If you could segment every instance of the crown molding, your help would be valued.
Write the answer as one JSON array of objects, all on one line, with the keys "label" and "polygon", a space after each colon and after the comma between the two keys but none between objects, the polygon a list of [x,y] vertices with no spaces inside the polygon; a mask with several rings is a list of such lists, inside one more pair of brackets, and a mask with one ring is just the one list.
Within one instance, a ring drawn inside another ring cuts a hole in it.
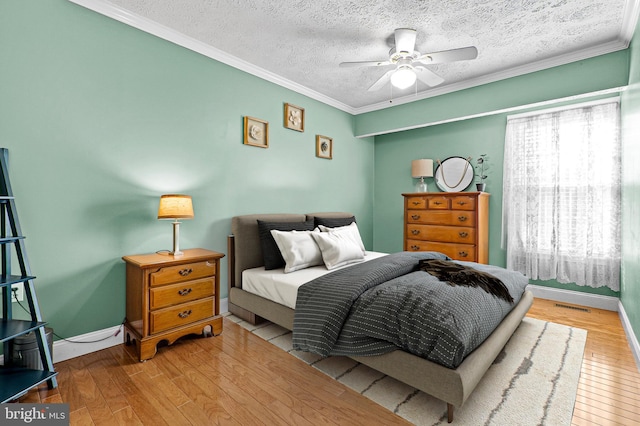
[{"label": "crown molding", "polygon": [[420,92],[416,95],[410,95],[361,107],[353,107],[240,59],[158,23],[130,12],[105,0],[67,0],[71,2],[178,45],[245,72],[353,115],[363,114],[454,92],[558,66],[625,49],[629,46],[637,24],[640,11],[640,0],[628,0],[625,5],[623,24],[617,40],[533,63],[454,83]]},{"label": "crown molding", "polygon": [[354,108],[341,102],[252,64],[163,25],[128,11],[105,0],[67,0],[73,3],[163,39],[245,72],[293,91],[353,115],[356,112]]}]

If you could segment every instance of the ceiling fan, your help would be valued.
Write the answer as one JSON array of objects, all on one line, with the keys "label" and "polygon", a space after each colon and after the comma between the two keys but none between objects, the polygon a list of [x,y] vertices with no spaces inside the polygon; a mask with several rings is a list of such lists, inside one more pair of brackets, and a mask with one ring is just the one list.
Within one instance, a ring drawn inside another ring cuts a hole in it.
[{"label": "ceiling fan", "polygon": [[396,68],[387,72],[368,88],[368,92],[378,90],[390,81],[392,85],[400,89],[405,89],[413,85],[418,79],[429,86],[435,86],[442,83],[445,79],[423,66],[425,65],[475,59],[478,54],[477,48],[472,46],[424,54],[414,50],[416,38],[416,29],[400,28],[395,30],[395,47],[390,50],[388,60],[374,61],[344,62],[340,63],[339,67],[381,66],[396,65]]}]

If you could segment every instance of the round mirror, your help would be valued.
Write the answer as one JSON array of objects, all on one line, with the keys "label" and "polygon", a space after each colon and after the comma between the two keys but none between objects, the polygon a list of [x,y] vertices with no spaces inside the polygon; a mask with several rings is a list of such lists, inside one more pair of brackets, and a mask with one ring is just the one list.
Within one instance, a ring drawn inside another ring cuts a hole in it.
[{"label": "round mirror", "polygon": [[435,183],[441,191],[448,192],[460,192],[465,190],[472,183],[474,175],[474,169],[470,162],[470,158],[464,158],[456,156],[454,157],[450,157],[438,163],[434,176]]}]

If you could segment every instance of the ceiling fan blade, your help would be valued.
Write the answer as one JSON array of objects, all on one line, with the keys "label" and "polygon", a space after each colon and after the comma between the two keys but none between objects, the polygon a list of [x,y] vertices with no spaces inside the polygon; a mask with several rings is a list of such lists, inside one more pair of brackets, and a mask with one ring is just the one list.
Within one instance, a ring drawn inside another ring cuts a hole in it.
[{"label": "ceiling fan blade", "polygon": [[376,81],[373,85],[368,88],[368,91],[375,91],[380,89],[387,84],[390,80],[391,75],[395,72],[395,69],[385,73],[385,74]]},{"label": "ceiling fan blade", "polygon": [[443,78],[432,71],[424,67],[420,66],[416,66],[414,69],[416,73],[417,78],[421,81],[427,85],[431,87],[436,86],[444,82],[444,78]]},{"label": "ceiling fan blade", "polygon": [[431,53],[423,54],[415,60],[428,64],[445,63],[466,60],[471,60],[477,58],[478,54],[477,48],[473,46]]},{"label": "ceiling fan blade", "polygon": [[407,28],[400,28],[395,30],[395,45],[396,53],[405,52],[411,54],[414,50],[416,38],[416,30]]},{"label": "ceiling fan blade", "polygon": [[382,60],[380,61],[367,61],[347,62],[343,62],[339,64],[339,67],[343,67],[346,68],[350,67],[371,66],[381,66],[390,65],[391,63],[390,61],[386,60]]}]

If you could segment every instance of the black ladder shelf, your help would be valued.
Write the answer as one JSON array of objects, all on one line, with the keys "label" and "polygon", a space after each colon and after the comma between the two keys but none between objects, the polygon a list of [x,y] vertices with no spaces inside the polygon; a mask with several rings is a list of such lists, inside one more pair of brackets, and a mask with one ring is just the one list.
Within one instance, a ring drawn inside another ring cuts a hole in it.
[{"label": "black ladder shelf", "polygon": [[[0,340],[3,344],[4,356],[4,365],[0,366],[0,402],[5,403],[16,399],[42,383],[46,382],[50,389],[55,388],[57,383],[50,350],[47,341],[45,327],[47,323],[43,322],[37,300],[33,281],[35,277],[31,275],[30,268],[26,255],[25,246],[19,223],[15,202],[10,183],[8,171],[8,150],[0,147],[0,235],[1,265],[0,285],[2,301],[3,314],[0,323]],[[38,346],[43,369],[37,370],[12,366],[10,362],[11,356],[8,343],[13,339],[30,332],[34,332]],[[19,320],[13,319],[12,310],[12,285],[23,283],[31,320]],[[15,255],[20,271],[20,275],[12,275],[11,270],[12,257],[11,252],[12,245],[15,249]]]}]

